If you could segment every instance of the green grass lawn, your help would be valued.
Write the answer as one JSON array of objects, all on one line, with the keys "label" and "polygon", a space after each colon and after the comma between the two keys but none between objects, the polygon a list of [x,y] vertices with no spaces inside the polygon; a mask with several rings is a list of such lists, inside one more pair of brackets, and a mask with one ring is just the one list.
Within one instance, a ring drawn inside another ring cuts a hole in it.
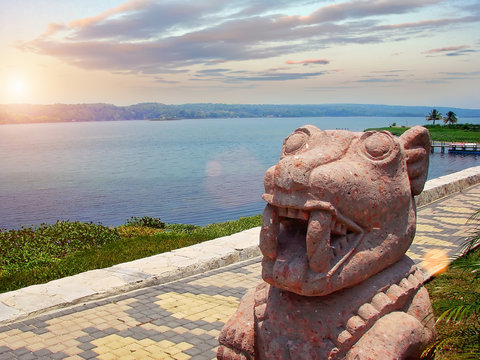
[{"label": "green grass lawn", "polygon": [[[452,142],[473,142],[480,143],[480,125],[474,124],[456,124],[452,125],[424,125],[430,132],[431,139],[435,141]],[[381,128],[369,128],[364,131],[373,130],[379,131],[384,130],[390,131],[394,135],[399,136],[409,129],[408,127],[385,127]]]}]

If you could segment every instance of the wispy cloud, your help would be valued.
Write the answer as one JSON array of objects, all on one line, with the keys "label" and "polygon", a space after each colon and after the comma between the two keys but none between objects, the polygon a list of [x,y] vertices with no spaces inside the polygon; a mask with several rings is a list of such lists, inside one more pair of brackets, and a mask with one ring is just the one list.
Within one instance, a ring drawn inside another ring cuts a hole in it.
[{"label": "wispy cloud", "polygon": [[276,68],[263,71],[231,71],[227,69],[212,69],[212,71],[204,70],[197,71],[192,79],[193,80],[216,81],[227,83],[260,82],[265,81],[283,81],[305,79],[314,78],[329,73],[328,71],[314,72],[292,72],[284,71],[284,68]]},{"label": "wispy cloud", "polygon": [[325,74],[325,72],[310,72],[306,73],[292,72],[278,73],[272,72],[270,73],[251,73],[243,76],[233,77],[228,80],[228,82],[258,81],[278,81],[295,80],[304,79],[321,76]]},{"label": "wispy cloud", "polygon": [[356,82],[361,83],[385,83],[400,82],[404,80],[400,79],[396,79],[380,78],[368,78],[366,79],[362,79],[356,80]]},{"label": "wispy cloud", "polygon": [[[47,30],[36,38],[21,45],[22,50],[51,56],[78,67],[141,74],[166,74],[187,69],[193,65],[214,66],[232,61],[238,62],[279,57],[290,58],[301,52],[326,49],[334,45],[379,43],[396,40],[400,36],[404,39],[410,31],[417,36],[423,31],[446,29],[455,26],[457,18],[426,20],[408,23],[387,23],[390,15],[406,14],[442,2],[442,0],[374,0],[370,1],[354,0],[320,6],[306,16],[286,14],[285,6],[292,8],[291,2],[284,0],[265,0],[260,3],[256,0],[214,0],[193,2],[187,0],[167,1],[131,0],[124,4],[91,17],[78,19],[67,24],[50,24]],[[280,74],[251,75],[250,81],[258,81],[319,76],[320,72],[286,73]],[[306,65],[329,64],[331,60],[323,59],[287,60],[286,65],[302,64]],[[450,56],[471,50],[464,47],[450,50]],[[299,0],[294,6],[311,5],[312,0]],[[479,21],[478,14],[472,12],[466,21]],[[428,54],[438,53],[433,48]],[[213,73],[222,73],[213,69]],[[226,81],[231,78],[223,76]]]},{"label": "wispy cloud", "polygon": [[289,65],[300,64],[306,65],[311,64],[320,64],[325,65],[330,63],[330,61],[326,59],[309,59],[305,60],[295,61],[291,60],[287,60],[285,63]]},{"label": "wispy cloud", "polygon": [[473,49],[471,49],[471,47],[467,45],[461,45],[459,46],[450,46],[432,49],[426,51],[423,53],[428,55],[426,56],[432,56],[436,55],[441,56],[461,56],[477,52],[477,50]]},{"label": "wispy cloud", "polygon": [[467,45],[463,45],[459,46],[450,46],[432,49],[426,51],[425,53],[429,54],[440,53],[450,53],[454,51],[465,50],[463,49],[467,49],[470,47]]}]

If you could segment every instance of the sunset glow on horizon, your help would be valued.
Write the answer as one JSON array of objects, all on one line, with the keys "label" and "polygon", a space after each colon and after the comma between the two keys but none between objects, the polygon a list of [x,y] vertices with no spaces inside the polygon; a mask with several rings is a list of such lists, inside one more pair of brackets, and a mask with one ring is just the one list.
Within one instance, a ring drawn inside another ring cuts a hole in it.
[{"label": "sunset glow on horizon", "polygon": [[19,0],[15,2],[0,1],[0,104],[19,103],[45,104],[60,103],[108,103],[126,105],[142,102],[160,102],[170,104],[210,102],[214,103],[295,104],[352,103],[441,106],[480,108],[478,89],[480,82],[480,37],[479,32],[480,0],[443,1],[439,0],[412,1],[378,0],[316,1],[305,0],[293,2],[281,0],[253,1],[130,0],[82,1]]}]

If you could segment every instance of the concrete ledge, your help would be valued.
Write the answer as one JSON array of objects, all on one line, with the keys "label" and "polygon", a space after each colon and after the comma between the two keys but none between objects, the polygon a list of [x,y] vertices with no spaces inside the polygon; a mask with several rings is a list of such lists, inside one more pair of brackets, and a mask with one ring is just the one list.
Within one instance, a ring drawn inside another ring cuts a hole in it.
[{"label": "concrete ledge", "polygon": [[[7,323],[23,319],[55,309],[69,306],[83,302],[121,293],[148,286],[165,283],[228,265],[232,263],[256,257],[261,255],[258,246],[260,228],[256,227],[230,236],[219,238],[169,252],[113,266],[109,268],[94,270],[49,282],[45,284],[35,285],[14,291],[0,294],[0,324]],[[428,181],[422,194],[416,198],[417,206],[421,206],[460,191],[470,186],[480,182],[480,166],[471,168],[449,175]]]},{"label": "concrete ledge", "polygon": [[473,167],[454,173],[430,180],[426,182],[423,192],[419,196],[415,197],[417,207],[419,207],[435,201],[444,197],[463,190],[480,182],[480,166]]}]

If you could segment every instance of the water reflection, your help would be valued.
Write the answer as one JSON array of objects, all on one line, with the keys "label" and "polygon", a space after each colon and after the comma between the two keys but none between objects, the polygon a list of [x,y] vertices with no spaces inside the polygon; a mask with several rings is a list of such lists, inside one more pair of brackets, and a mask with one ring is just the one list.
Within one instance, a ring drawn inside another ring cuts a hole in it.
[{"label": "water reflection", "polygon": [[471,154],[458,154],[442,153],[438,151],[430,155],[430,164],[429,168],[428,179],[431,179],[456,172],[462,170],[466,168],[477,166],[480,164],[480,159],[479,155]]}]

